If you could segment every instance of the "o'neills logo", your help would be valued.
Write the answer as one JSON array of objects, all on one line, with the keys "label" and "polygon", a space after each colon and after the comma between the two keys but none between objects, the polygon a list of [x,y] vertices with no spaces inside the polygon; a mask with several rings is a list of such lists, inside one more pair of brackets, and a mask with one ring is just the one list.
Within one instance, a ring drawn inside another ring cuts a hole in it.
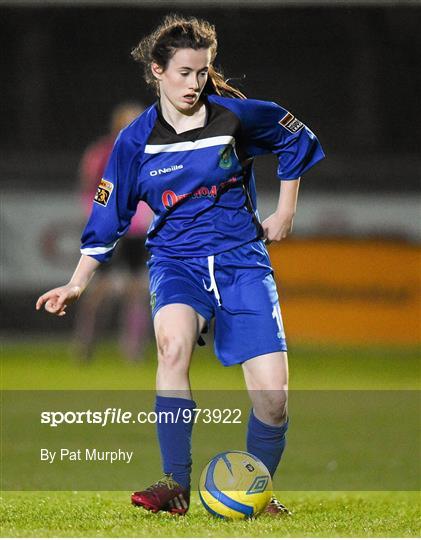
[{"label": "o'neills logo", "polygon": [[150,171],[150,176],[155,176],[163,174],[182,169],[184,168],[183,165],[172,165],[172,166],[160,169]]},{"label": "o'neills logo", "polygon": [[209,188],[205,186],[202,186],[193,192],[186,193],[182,194],[177,194],[173,191],[167,190],[162,193],[162,203],[165,208],[168,209],[170,208],[180,201],[187,198],[191,199],[195,199],[207,197],[216,197],[219,191],[225,187],[238,181],[237,177],[233,177],[228,180],[224,182],[222,182],[219,186],[213,185]]}]

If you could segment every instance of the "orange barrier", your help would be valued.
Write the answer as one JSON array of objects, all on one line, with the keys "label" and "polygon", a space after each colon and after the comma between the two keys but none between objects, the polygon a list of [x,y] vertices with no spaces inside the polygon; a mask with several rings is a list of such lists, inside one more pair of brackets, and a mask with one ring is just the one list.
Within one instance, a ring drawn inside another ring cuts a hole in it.
[{"label": "orange barrier", "polygon": [[277,282],[287,337],[291,341],[313,341],[321,343],[372,344],[416,344],[421,342],[421,307],[420,302],[421,280],[421,250],[419,246],[385,240],[311,239],[289,239],[269,248]]}]

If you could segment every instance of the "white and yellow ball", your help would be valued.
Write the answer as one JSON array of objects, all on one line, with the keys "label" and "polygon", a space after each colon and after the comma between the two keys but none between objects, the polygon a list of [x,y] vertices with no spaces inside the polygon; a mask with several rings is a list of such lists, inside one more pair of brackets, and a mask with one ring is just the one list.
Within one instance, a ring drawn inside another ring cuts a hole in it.
[{"label": "white and yellow ball", "polygon": [[255,517],[265,509],[269,502],[272,495],[272,481],[269,471],[261,461],[251,454],[240,451],[228,451],[217,455],[206,465],[201,475],[199,483],[199,492],[201,501],[208,512],[217,517],[232,519],[244,519]]}]

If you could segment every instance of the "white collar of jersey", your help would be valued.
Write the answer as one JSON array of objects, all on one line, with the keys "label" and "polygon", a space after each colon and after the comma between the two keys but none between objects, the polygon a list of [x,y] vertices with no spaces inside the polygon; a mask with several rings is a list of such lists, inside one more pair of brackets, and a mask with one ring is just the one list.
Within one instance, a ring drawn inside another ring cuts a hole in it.
[{"label": "white collar of jersey", "polygon": [[230,145],[235,146],[235,140],[233,136],[229,135],[225,135],[221,136],[211,137],[194,141],[186,141],[182,142],[158,145],[146,145],[144,151],[147,154],[157,154],[163,152],[173,152],[190,151],[209,147],[232,144]]}]

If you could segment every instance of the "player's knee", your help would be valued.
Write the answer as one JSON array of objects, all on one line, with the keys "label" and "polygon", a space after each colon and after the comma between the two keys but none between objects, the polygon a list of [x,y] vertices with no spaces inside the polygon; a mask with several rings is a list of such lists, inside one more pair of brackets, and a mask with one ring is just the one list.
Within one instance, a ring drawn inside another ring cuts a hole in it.
[{"label": "player's knee", "polygon": [[163,335],[157,337],[158,361],[161,368],[167,368],[171,370],[180,370],[187,369],[189,362],[190,348],[184,339],[180,336],[175,336]]},{"label": "player's knee", "polygon": [[270,391],[265,394],[264,398],[264,402],[265,416],[270,424],[275,425],[279,425],[285,423],[288,417],[287,392],[283,391]]},{"label": "player's knee", "polygon": [[282,408],[274,409],[270,411],[269,410],[270,424],[275,425],[279,425],[283,424],[287,421],[288,417],[288,414],[287,407],[280,407]]}]

